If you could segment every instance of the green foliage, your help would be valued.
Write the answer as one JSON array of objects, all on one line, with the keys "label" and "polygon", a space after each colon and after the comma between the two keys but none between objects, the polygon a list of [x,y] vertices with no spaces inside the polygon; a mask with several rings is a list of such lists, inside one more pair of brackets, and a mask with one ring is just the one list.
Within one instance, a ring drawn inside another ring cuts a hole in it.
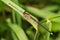
[{"label": "green foliage", "polygon": [[8,25],[11,29],[16,35],[19,40],[28,40],[28,38],[27,38],[25,33],[24,32],[21,27],[17,26],[16,24],[12,24],[8,23]]},{"label": "green foliage", "polygon": [[[12,0],[10,1],[10,0],[2,0],[0,1],[0,11],[1,13],[0,14],[3,16],[0,16],[0,38],[1,40],[60,40],[60,10],[59,7],[60,5],[54,5],[53,4],[51,5],[51,4],[46,5],[43,9],[39,9],[31,6],[28,6],[26,5],[25,6],[21,4],[22,3],[24,4],[25,1],[27,5],[28,3],[31,3],[33,6],[34,4],[44,4],[46,1],[49,2],[49,1],[46,0],[43,0],[41,1],[41,0],[33,0],[33,1],[32,0],[24,0],[24,1],[23,0],[20,0],[20,4],[18,0]],[[24,8],[27,12],[31,13],[33,15],[36,16],[39,21],[40,22],[45,26],[51,31],[55,34],[51,36],[50,33],[46,31],[42,26],[40,26],[37,23],[36,24],[34,20],[29,20],[29,19],[26,19],[26,17],[23,15],[23,12],[20,11],[24,11]],[[11,9],[11,11],[10,10],[7,16],[7,13],[5,12],[6,10],[5,10],[5,6],[9,6],[9,7],[12,7],[10,8]],[[53,3],[56,2],[56,3],[60,4],[60,0],[50,0],[50,2],[52,1]],[[12,5],[9,4],[9,1]],[[56,34],[56,32],[59,32]],[[13,7],[12,5],[14,5]],[[41,17],[42,19],[40,19]],[[25,24],[25,25],[22,25]],[[39,2],[41,2],[39,3]],[[8,4],[6,5],[6,4]],[[15,7],[17,7],[15,8]],[[16,8],[18,8],[16,9]],[[17,10],[17,9],[19,9]],[[9,14],[9,13],[11,13]],[[9,17],[8,16],[9,15]],[[15,3],[15,4],[14,3]],[[11,15],[10,15],[11,14]],[[25,21],[25,22],[24,21]]]},{"label": "green foliage", "polygon": [[60,4],[60,0],[52,0],[52,2],[56,2],[56,3]]}]

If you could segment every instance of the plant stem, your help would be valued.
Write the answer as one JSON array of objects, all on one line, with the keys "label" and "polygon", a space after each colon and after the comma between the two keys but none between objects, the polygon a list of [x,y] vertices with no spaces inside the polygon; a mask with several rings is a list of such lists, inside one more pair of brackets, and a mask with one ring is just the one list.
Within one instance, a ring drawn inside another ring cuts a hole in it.
[{"label": "plant stem", "polygon": [[37,29],[34,37],[34,40],[38,40],[38,32]]},{"label": "plant stem", "polygon": [[[51,31],[52,24],[50,20],[47,20],[47,25],[50,31]],[[50,40],[50,33],[48,31],[46,34],[46,40]]]},{"label": "plant stem", "polygon": [[[21,26],[22,26],[21,23],[22,25],[21,20],[21,16],[19,15],[20,14],[15,11],[14,12],[15,12],[15,17],[18,25]],[[12,0],[16,5],[20,5],[19,4],[18,0]]]},{"label": "plant stem", "polygon": [[16,24],[15,12],[12,8],[12,19],[14,24]]}]

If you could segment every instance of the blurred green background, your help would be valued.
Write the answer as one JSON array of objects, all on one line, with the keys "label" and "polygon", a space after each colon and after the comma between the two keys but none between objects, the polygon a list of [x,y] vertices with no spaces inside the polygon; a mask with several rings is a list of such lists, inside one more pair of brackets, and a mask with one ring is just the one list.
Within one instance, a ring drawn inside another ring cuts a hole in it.
[{"label": "blurred green background", "polygon": [[[34,27],[28,22],[23,18],[14,10],[0,0],[0,40],[60,40],[60,0],[10,0],[13,2],[17,5],[18,5],[22,8],[24,9],[31,14],[36,17],[39,21],[40,22],[46,26],[48,26],[46,27],[50,29],[49,30],[53,32],[54,35],[50,35],[45,29],[40,26],[37,27],[39,27],[38,30],[37,36],[36,34],[36,31]],[[36,37],[34,36],[36,35]],[[49,21],[51,22],[48,22]]]}]

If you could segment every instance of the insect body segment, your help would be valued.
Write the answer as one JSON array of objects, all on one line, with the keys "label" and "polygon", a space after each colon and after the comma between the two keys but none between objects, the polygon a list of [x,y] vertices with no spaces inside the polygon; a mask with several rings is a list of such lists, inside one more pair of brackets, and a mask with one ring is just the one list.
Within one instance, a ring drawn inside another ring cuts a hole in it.
[{"label": "insect body segment", "polygon": [[26,18],[34,20],[36,23],[38,20],[36,18],[27,12],[24,12],[24,14]]},{"label": "insect body segment", "polygon": [[29,13],[28,12],[24,12],[24,16],[27,18],[31,19],[31,17]]}]

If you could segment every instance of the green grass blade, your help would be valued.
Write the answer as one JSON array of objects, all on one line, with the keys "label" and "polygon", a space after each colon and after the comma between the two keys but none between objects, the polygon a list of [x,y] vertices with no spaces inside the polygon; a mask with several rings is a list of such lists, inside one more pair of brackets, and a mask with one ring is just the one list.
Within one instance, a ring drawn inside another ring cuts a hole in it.
[{"label": "green grass blade", "polygon": [[[16,14],[15,13],[16,17],[17,21],[16,19],[18,25],[21,26],[21,16],[15,11],[14,11]],[[18,0],[11,0],[17,5],[19,5]]]},{"label": "green grass blade", "polygon": [[16,23],[15,12],[12,8],[12,20],[15,25]]},{"label": "green grass blade", "polygon": [[2,0],[3,2],[12,8],[16,11],[24,18],[31,24],[32,24],[35,29],[37,30],[37,25],[38,25],[33,19],[29,19],[28,17],[28,19],[24,16],[23,12],[25,12],[25,10],[24,10],[20,7],[11,1],[9,0],[4,0],[6,1]]},{"label": "green grass blade", "polygon": [[13,31],[11,32],[13,39],[14,40],[18,40],[17,36],[15,35]]},{"label": "green grass blade", "polygon": [[52,31],[57,32],[55,31],[60,31],[60,23],[56,22],[52,22]]},{"label": "green grass blade", "polygon": [[45,18],[46,19],[50,19],[55,17],[60,16],[60,14],[58,14],[48,11],[38,9],[33,7],[27,6],[26,5],[26,10],[39,17]]},{"label": "green grass blade", "polygon": [[6,5],[4,4],[2,4],[4,3],[0,1],[0,11],[2,15],[2,21],[5,21],[6,13],[5,15],[5,10],[4,9]]},{"label": "green grass blade", "polygon": [[44,8],[42,10],[51,12],[57,10],[58,8],[58,6],[56,5],[49,5]]},{"label": "green grass blade", "polygon": [[12,24],[10,20],[9,22],[10,19],[6,20],[7,22],[7,24],[11,30],[12,31],[14,32],[19,40],[28,40],[28,39],[25,33],[22,28],[15,24]]},{"label": "green grass blade", "polygon": [[[51,21],[49,20],[47,20],[47,25],[50,31],[51,31],[52,25]],[[50,40],[50,33],[48,32],[46,32],[46,40]]]}]

